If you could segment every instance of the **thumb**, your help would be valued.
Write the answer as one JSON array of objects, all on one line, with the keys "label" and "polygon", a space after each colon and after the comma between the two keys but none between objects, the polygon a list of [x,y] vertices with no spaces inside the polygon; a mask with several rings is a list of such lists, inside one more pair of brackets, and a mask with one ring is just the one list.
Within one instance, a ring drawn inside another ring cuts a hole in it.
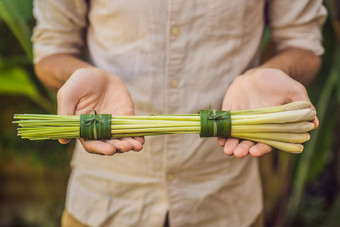
[{"label": "thumb", "polygon": [[[74,96],[70,94],[68,87],[64,85],[58,90],[57,97],[57,101],[58,109],[57,111],[58,115],[74,115],[77,102],[74,97]],[[62,144],[66,144],[71,140],[69,139],[59,139],[59,142]]]},{"label": "thumb", "polygon": [[76,107],[77,101],[74,95],[72,95],[68,88],[69,87],[65,84],[64,86],[60,88],[57,94],[57,98],[58,112],[57,110],[58,115],[74,115]]}]

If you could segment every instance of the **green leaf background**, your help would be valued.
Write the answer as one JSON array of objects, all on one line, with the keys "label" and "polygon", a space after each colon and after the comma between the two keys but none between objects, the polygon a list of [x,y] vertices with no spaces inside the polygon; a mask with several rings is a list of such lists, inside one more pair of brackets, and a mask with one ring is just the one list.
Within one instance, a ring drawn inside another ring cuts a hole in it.
[{"label": "green leaf background", "polygon": [[[0,204],[0,226],[59,226],[61,213],[64,208],[65,191],[69,169],[72,144],[65,148],[54,141],[35,142],[23,141],[16,137],[15,127],[11,124],[13,114],[19,112],[55,113],[56,107],[55,97],[45,90],[34,74],[32,62],[32,45],[30,39],[34,20],[32,14],[32,0],[0,0],[0,34],[2,38],[0,44],[0,99],[4,106],[0,114],[0,175],[2,202]],[[323,65],[314,83],[309,86],[308,90],[312,100],[316,107],[320,123],[319,129],[312,132],[311,140],[305,144],[305,149],[302,155],[291,155],[276,151],[260,159],[263,183],[266,226],[307,226],[311,225],[330,226],[337,226],[340,222],[340,144],[339,140],[340,132],[339,116],[340,110],[340,2],[329,0],[325,1],[329,14],[324,30],[324,39],[325,53],[322,58]],[[274,52],[270,41],[270,30],[266,29],[264,35],[261,50],[269,55]],[[59,184],[49,187],[51,179]]]}]

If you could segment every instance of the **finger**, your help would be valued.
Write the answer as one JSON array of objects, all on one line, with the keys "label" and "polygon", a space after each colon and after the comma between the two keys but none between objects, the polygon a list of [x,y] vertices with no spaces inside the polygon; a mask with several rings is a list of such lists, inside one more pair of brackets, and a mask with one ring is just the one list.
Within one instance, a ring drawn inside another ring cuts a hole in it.
[{"label": "finger", "polygon": [[248,156],[249,150],[255,143],[251,141],[247,140],[244,140],[240,142],[237,146],[234,151],[234,156],[238,157],[239,158],[245,157],[247,154]]},{"label": "finger", "polygon": [[70,139],[59,139],[59,141],[58,139],[59,143],[64,144],[66,144],[70,142]]},{"label": "finger", "polygon": [[[62,88],[60,88],[57,94],[57,98],[58,112],[57,110],[58,115],[73,115],[75,111],[76,105],[78,101],[76,100],[74,95],[70,95],[69,92],[70,89],[66,88],[68,87],[64,85]],[[64,144],[65,144],[69,143],[70,139],[59,139],[59,143]]]},{"label": "finger", "polygon": [[132,150],[134,151],[138,151],[142,150],[143,147],[142,142],[141,144],[138,140],[131,138],[123,138],[120,140],[129,142],[132,146]]},{"label": "finger", "polygon": [[239,143],[239,139],[230,137],[228,137],[224,147],[224,153],[230,156],[234,154],[234,151],[237,146]]},{"label": "finger", "polygon": [[227,140],[227,138],[218,137],[217,140],[218,145],[222,147],[224,147],[225,144]]},{"label": "finger", "polygon": [[[319,124],[319,119],[318,121],[317,115],[313,120],[312,122],[314,125],[315,126],[314,129],[318,128]],[[313,104],[312,104],[311,108],[315,111],[316,111],[316,109]],[[309,101],[310,103],[310,100]]]},{"label": "finger", "polygon": [[66,84],[61,88],[60,88],[57,94],[58,116],[59,115],[73,115],[75,111],[76,106],[78,102],[78,101],[75,94],[70,94],[72,93],[72,89],[68,88],[67,84]]},{"label": "finger", "polygon": [[143,145],[145,142],[145,141],[144,137],[133,137],[134,139],[138,141]]},{"label": "finger", "polygon": [[312,122],[313,124],[314,122],[314,127],[315,125],[314,129],[318,128],[319,124],[319,121],[317,117],[315,117]]},{"label": "finger", "polygon": [[113,139],[111,140],[106,140],[105,143],[111,144],[113,146],[118,150],[122,151],[123,152],[131,151],[133,149],[133,145],[128,141]]},{"label": "finger", "polygon": [[87,151],[90,153],[108,155],[112,155],[116,153],[116,148],[112,144],[106,143],[102,141],[91,140],[87,141],[80,139],[81,142],[86,151]]},{"label": "finger", "polygon": [[269,145],[261,143],[258,143],[256,144],[249,149],[249,154],[254,157],[259,157],[271,152],[272,150],[272,149]]}]

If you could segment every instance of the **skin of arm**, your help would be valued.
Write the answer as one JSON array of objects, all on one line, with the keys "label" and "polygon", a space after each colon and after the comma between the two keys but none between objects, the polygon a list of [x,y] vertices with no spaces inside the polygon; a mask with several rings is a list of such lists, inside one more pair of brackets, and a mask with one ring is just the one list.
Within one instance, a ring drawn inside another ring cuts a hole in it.
[{"label": "skin of arm", "polygon": [[[258,108],[280,105],[295,101],[301,100],[310,101],[306,90],[304,86],[313,80],[320,66],[320,58],[310,51],[296,48],[290,48],[281,52],[257,68],[252,69],[237,77],[228,89],[223,100],[222,110],[234,110]],[[231,138],[218,138],[218,144],[224,148],[224,153],[230,156],[233,155],[239,158],[245,157],[248,154],[255,157],[259,157],[272,151],[271,147],[265,144],[252,142],[247,140],[242,140]],[[320,123],[316,117],[313,121],[316,129]]]},{"label": "skin of arm", "polygon": [[[99,113],[109,113],[115,115],[134,115],[134,110],[133,103],[130,94],[122,81],[119,77],[112,75],[85,62],[71,55],[65,54],[57,54],[46,57],[35,64],[35,70],[38,77],[47,87],[55,91],[58,91],[57,95],[58,105],[58,115],[77,115],[89,113],[91,109],[95,109]],[[128,138],[112,139],[103,141],[97,140],[87,140],[79,139],[85,149],[91,153],[106,155],[112,155],[119,151],[124,152],[132,150],[139,151],[143,148],[144,137],[136,137],[134,138]],[[58,140],[62,143],[66,143],[70,140]]]},{"label": "skin of arm", "polygon": [[62,86],[77,69],[91,67],[91,65],[81,60],[74,56],[66,54],[56,54],[43,58],[42,60],[35,64],[35,71],[38,78],[42,81],[45,86],[52,90],[57,92]]}]

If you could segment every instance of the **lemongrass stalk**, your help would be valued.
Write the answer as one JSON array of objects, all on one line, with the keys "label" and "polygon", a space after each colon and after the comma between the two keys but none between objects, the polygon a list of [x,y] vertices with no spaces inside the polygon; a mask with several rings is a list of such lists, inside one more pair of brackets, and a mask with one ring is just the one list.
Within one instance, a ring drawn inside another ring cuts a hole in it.
[{"label": "lemongrass stalk", "polygon": [[231,137],[242,138],[247,137],[252,138],[269,140],[285,142],[294,143],[303,143],[309,140],[310,139],[310,135],[307,133],[232,133]]},{"label": "lemongrass stalk", "polygon": [[117,134],[113,135],[113,138],[128,137],[148,136],[168,135],[179,134],[197,134],[197,132],[195,131],[180,131],[176,132],[160,132],[154,133],[156,132],[137,133],[132,133],[134,134],[129,133]]},{"label": "lemongrass stalk", "polygon": [[[175,124],[175,123],[170,125],[168,124],[163,123],[145,124],[146,125],[141,124],[137,124],[133,125],[134,130],[135,129],[148,128],[158,128],[165,127],[163,128],[170,127],[198,127],[196,128],[200,129],[200,124],[198,121],[197,123],[187,124]],[[131,125],[126,125],[126,124],[124,125],[111,125],[111,130],[118,129],[131,129]]]},{"label": "lemongrass stalk", "polygon": [[[288,152],[298,153],[302,151],[303,147],[300,143],[307,141],[310,136],[306,133],[314,128],[314,124],[310,122],[315,116],[315,111],[311,109],[311,104],[307,102],[295,102],[286,105],[252,110],[231,111],[231,136],[243,139],[248,139],[257,142],[263,142],[269,145]],[[201,123],[199,114],[185,114],[183,115],[166,115],[144,116],[111,116],[111,128],[110,132],[112,137],[123,137],[146,136],[176,134],[201,134]],[[15,122],[22,128],[18,128],[18,135],[22,137],[34,140],[50,139],[80,138],[80,116],[45,115],[37,114],[32,115],[26,114],[18,114],[14,116]]]},{"label": "lemongrass stalk", "polygon": [[80,118],[80,116],[78,115],[62,115],[44,114],[15,114],[14,117],[14,119],[26,119],[30,120],[39,119],[39,120],[43,119],[58,120],[56,119],[74,120],[79,120]]},{"label": "lemongrass stalk", "polygon": [[246,110],[231,111],[231,114],[232,116],[242,114],[247,115],[254,114],[273,113],[286,111],[293,110],[301,109],[310,108],[312,107],[311,103],[306,101],[296,101],[287,104],[278,106],[263,108],[254,109]]},{"label": "lemongrass stalk", "polygon": [[120,129],[115,130],[111,130],[112,135],[114,135],[116,133],[127,133],[131,134],[135,133],[152,132],[177,132],[182,131],[180,132],[188,131],[192,131],[199,132],[201,128],[197,127],[168,127],[166,128],[149,128],[133,129],[135,128],[128,129],[124,129],[118,130]]},{"label": "lemongrass stalk", "polygon": [[294,123],[271,124],[267,124],[249,125],[233,125],[232,128],[232,132],[292,132],[301,133],[311,131],[315,127],[313,123],[311,122],[296,122]]},{"label": "lemongrass stalk", "polygon": [[286,152],[293,153],[300,153],[302,152],[304,147],[303,146],[302,144],[297,144],[284,142],[267,140],[261,139],[252,138],[248,137],[244,137],[239,139],[243,139],[250,140],[252,141],[266,144],[270,146]]},{"label": "lemongrass stalk", "polygon": [[293,110],[275,113],[261,114],[256,117],[251,117],[248,115],[242,116],[237,118],[233,117],[232,116],[232,121],[233,125],[255,124],[276,123],[288,123],[293,122],[310,121],[314,119],[316,115],[315,111],[311,109],[302,109],[298,110]]},{"label": "lemongrass stalk", "polygon": [[147,120],[136,120],[130,119],[128,120],[119,120],[111,121],[111,125],[145,125],[162,124],[164,125],[179,124],[185,125],[190,124],[195,125],[200,124],[200,122],[199,120],[193,121],[181,121],[167,120],[155,120],[151,119]]},{"label": "lemongrass stalk", "polygon": [[139,120],[151,120],[149,119],[156,120],[166,120],[185,121],[198,121],[200,120],[200,116],[198,114],[194,114],[189,116],[175,115],[160,115],[142,116],[135,116],[137,115],[131,116],[112,116],[111,122],[112,121],[124,119]]}]

